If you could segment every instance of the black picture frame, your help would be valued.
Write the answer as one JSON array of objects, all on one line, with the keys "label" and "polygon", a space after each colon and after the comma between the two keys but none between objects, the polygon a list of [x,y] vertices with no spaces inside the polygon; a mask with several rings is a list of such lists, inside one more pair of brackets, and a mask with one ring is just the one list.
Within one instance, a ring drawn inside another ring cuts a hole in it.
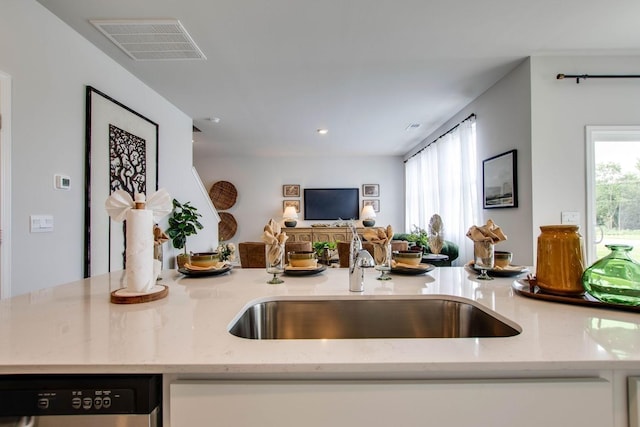
[{"label": "black picture frame", "polygon": [[[129,192],[143,192],[148,195],[158,189],[158,152],[159,130],[158,124],[93,87],[87,85],[85,94],[86,104],[85,127],[85,200],[84,229],[84,277],[123,269],[125,240],[123,224],[113,222],[109,217],[105,208],[105,202],[111,193],[120,187]],[[126,168],[130,169],[130,179],[118,179],[119,172]],[[121,161],[127,159],[135,162]]]},{"label": "black picture frame", "polygon": [[517,182],[517,150],[514,149],[494,156],[483,161],[483,209],[509,208],[513,208],[518,206]]},{"label": "black picture frame", "polygon": [[380,194],[379,189],[379,184],[363,184],[362,187],[363,197],[379,197]]}]

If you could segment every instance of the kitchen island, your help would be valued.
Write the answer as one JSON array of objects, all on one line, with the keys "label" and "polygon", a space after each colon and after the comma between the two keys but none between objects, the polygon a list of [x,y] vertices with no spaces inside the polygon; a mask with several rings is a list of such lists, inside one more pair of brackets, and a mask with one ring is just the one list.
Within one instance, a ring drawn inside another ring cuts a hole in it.
[{"label": "kitchen island", "polygon": [[[514,294],[511,285],[515,278],[498,278],[489,282],[476,280],[476,273],[464,268],[439,268],[420,276],[394,275],[391,281],[378,281],[374,269],[365,273],[365,292],[358,294],[348,292],[347,269],[331,268],[316,276],[284,277],[284,284],[269,285],[265,270],[236,268],[228,274],[208,277],[186,277],[174,270],[164,271],[161,283],[169,287],[169,297],[153,302],[127,305],[109,303],[110,292],[123,286],[124,272],[112,273],[0,301],[0,374],[37,373],[163,373],[165,386],[165,425],[179,424],[178,414],[194,411],[189,405],[207,405],[196,397],[238,394],[237,385],[242,385],[244,403],[264,395],[262,388],[283,393],[288,390],[301,399],[311,392],[311,399],[322,407],[322,396],[354,393],[366,397],[367,408],[381,408],[375,399],[408,394],[403,401],[408,402],[417,395],[430,397],[436,404],[424,410],[437,417],[438,399],[453,399],[472,412],[483,408],[491,412],[483,398],[487,385],[505,400],[494,401],[503,410],[522,411],[513,404],[528,398],[532,408],[559,406],[555,410],[565,409],[594,422],[588,425],[626,426],[628,410],[634,412],[634,405],[627,405],[627,379],[640,375],[640,314],[532,300]],[[236,337],[227,332],[231,324],[251,302],[275,298],[386,298],[435,296],[450,295],[475,301],[520,328],[517,336],[498,338],[253,340]],[[520,425],[530,422],[523,413]]]}]

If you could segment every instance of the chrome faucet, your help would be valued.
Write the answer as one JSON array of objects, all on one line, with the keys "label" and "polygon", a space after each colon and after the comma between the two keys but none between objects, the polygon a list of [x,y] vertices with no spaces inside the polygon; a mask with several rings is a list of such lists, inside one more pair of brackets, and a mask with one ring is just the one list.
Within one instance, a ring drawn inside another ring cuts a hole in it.
[{"label": "chrome faucet", "polygon": [[375,265],[374,259],[368,251],[363,248],[361,239],[358,235],[355,227],[352,222],[350,225],[353,236],[350,246],[349,261],[349,290],[352,292],[364,292],[364,268],[369,268]]}]

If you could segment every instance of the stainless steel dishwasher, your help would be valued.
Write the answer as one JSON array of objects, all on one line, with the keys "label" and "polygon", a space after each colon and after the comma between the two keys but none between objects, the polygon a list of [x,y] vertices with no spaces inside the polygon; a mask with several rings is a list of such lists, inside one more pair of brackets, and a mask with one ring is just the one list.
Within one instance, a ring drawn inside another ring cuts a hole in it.
[{"label": "stainless steel dishwasher", "polygon": [[162,399],[162,375],[0,375],[0,427],[39,427],[62,426],[71,427],[80,426],[103,427],[156,427],[162,425],[161,403]]}]

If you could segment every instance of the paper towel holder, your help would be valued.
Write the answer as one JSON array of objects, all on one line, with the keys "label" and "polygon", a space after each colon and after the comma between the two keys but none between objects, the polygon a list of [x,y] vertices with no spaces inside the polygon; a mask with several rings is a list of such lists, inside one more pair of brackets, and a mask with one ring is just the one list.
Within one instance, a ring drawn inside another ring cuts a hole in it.
[{"label": "paper towel holder", "polygon": [[111,292],[110,298],[110,302],[116,304],[131,304],[144,303],[159,300],[165,298],[168,294],[169,290],[166,285],[155,285],[149,292],[143,293],[134,293],[128,292],[126,288],[122,288]]}]

